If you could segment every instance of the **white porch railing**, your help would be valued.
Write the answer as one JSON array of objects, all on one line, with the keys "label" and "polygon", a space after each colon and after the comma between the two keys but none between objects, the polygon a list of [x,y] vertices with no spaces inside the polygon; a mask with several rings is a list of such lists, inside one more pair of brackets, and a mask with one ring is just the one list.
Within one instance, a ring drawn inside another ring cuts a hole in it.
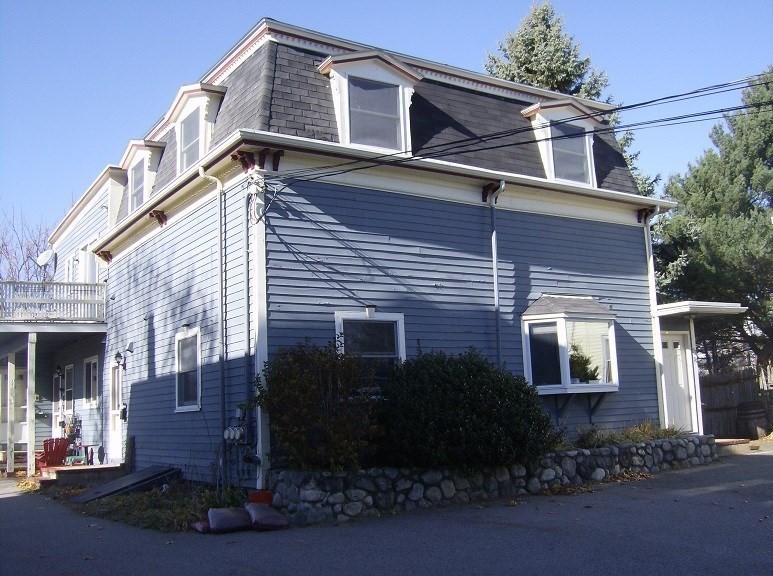
[{"label": "white porch railing", "polygon": [[105,283],[83,283],[27,282],[0,281],[0,322],[88,321],[105,322]]}]

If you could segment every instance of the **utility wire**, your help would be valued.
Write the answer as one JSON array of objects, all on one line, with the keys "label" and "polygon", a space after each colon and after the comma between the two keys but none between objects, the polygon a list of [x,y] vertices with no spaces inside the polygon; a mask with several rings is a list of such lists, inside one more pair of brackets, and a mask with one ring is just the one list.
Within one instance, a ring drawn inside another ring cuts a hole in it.
[{"label": "utility wire", "polygon": [[[607,111],[576,115],[550,124],[557,125],[570,123],[580,120],[610,115],[622,111],[667,104],[673,102],[700,97],[705,97],[762,83],[751,84],[752,79],[759,78],[763,75],[760,74],[729,82],[703,87],[686,92],[666,96],[628,105],[621,105]],[[531,126],[510,129],[479,136],[469,137],[450,142],[442,143],[423,148],[421,152],[423,157],[428,157],[427,151],[439,148],[452,147],[458,147],[470,142],[479,143],[493,139],[507,137],[534,130]],[[354,160],[325,166],[286,172],[282,175],[286,178],[299,177],[316,174],[319,170],[336,169],[365,162],[380,164],[382,160],[401,157],[404,153],[400,151],[376,156],[366,161],[362,160]],[[618,130],[622,127],[618,125],[613,128]]]},{"label": "utility wire", "polygon": [[[474,137],[468,137],[423,148],[420,155],[406,157],[403,152],[397,152],[384,154],[367,159],[360,159],[324,166],[285,172],[281,176],[280,182],[285,182],[277,189],[272,186],[274,193],[270,201],[264,208],[259,218],[263,218],[270,206],[281,192],[294,183],[315,181],[321,179],[379,166],[401,165],[421,160],[439,158],[453,154],[478,152],[495,149],[577,137],[576,135],[552,135],[545,138],[523,140],[484,146],[480,144],[533,131],[532,126],[527,126]],[[750,81],[763,75],[757,75],[743,79],[700,88],[686,92],[662,97],[629,105],[622,105],[606,111],[581,114],[555,122],[551,122],[550,126],[560,125],[583,119],[596,118],[613,114],[619,111],[648,107],[719,94],[764,83],[754,83]],[[594,130],[595,135],[618,131],[634,131],[657,127],[668,126],[720,119],[727,113],[747,110],[751,113],[759,113],[763,107],[773,105],[773,100],[757,104],[743,105],[616,125]]]}]

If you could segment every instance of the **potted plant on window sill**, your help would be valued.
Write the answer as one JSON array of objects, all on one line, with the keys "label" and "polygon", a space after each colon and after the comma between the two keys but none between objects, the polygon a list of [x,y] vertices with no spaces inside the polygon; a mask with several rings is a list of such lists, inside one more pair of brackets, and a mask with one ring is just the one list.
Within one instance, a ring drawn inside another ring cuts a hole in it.
[{"label": "potted plant on window sill", "polygon": [[591,357],[583,353],[582,348],[576,343],[572,343],[570,349],[569,361],[570,365],[570,379],[572,383],[583,383],[598,382],[599,376],[599,368],[592,365],[593,361]]}]

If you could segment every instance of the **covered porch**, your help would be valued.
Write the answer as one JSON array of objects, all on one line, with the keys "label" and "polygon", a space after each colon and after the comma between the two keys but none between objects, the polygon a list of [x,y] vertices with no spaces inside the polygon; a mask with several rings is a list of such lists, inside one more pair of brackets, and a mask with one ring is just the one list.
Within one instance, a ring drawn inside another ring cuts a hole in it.
[{"label": "covered porch", "polygon": [[75,407],[76,397],[88,392],[94,396],[94,407],[98,408],[101,391],[105,328],[105,284],[66,283],[0,282],[0,460],[7,474],[13,474],[19,464],[23,464],[29,476],[35,474],[35,452],[42,449],[44,439],[64,436],[68,432],[61,425],[65,420],[74,422],[78,416]]}]

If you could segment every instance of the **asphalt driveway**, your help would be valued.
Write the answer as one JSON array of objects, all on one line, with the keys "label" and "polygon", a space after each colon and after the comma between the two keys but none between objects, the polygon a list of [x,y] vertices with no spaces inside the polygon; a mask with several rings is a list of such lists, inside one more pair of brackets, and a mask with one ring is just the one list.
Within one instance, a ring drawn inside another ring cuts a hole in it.
[{"label": "asphalt driveway", "polygon": [[264,533],[247,532],[224,535],[164,534],[79,515],[41,496],[18,493],[13,480],[0,480],[0,565],[3,573],[16,576],[44,574],[71,575],[185,574],[190,575],[367,575],[371,574],[420,575],[550,575],[597,576],[609,574],[770,576],[773,572],[773,451],[725,457],[721,462],[697,468],[663,473],[642,481],[599,485],[593,493],[557,497],[531,496],[510,507],[501,501],[483,507],[472,505],[362,521],[335,527],[315,527]]}]

